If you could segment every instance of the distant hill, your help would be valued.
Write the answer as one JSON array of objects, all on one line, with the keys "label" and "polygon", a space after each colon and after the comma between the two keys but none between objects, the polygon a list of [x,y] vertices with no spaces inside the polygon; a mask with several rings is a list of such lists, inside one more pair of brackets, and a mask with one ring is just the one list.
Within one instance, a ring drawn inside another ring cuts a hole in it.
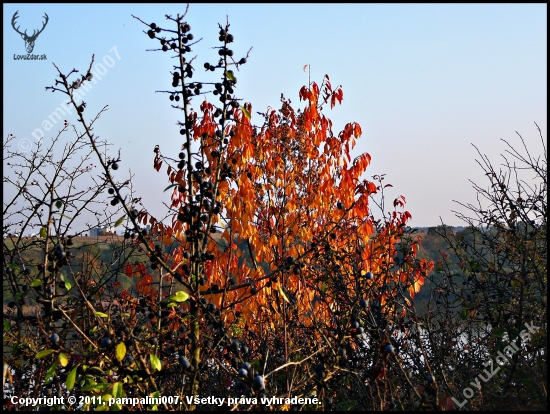
[{"label": "distant hill", "polygon": [[[116,257],[123,252],[124,236],[115,234],[108,235],[72,237],[73,243],[71,250],[77,259],[84,254],[90,254],[96,258],[99,264],[103,263],[112,268],[116,273],[117,262]],[[420,235],[422,239],[417,258],[437,262],[441,257],[440,250],[450,254],[442,237],[435,233],[435,227],[416,227],[416,234]],[[26,262],[30,264],[31,274],[30,279],[38,276],[37,264],[41,262],[42,250],[38,244],[37,246],[24,252]],[[121,289],[130,289],[135,286],[137,279],[125,277],[123,270],[116,279],[122,284]],[[427,279],[425,286],[415,297],[415,303],[430,296],[431,284]],[[151,271],[149,260],[143,252],[135,251],[132,255],[130,262],[133,263],[137,260],[147,263],[148,271]],[[240,260],[249,261],[249,253],[244,243],[237,247],[245,251]],[[25,243],[39,242],[40,238],[23,237]],[[3,302],[7,303],[13,299],[10,294],[5,294]],[[81,271],[80,266],[73,266],[73,271]],[[213,235],[217,239],[221,238],[221,233]],[[63,273],[68,276],[68,269],[62,269]],[[460,227],[455,229],[462,231],[464,227]],[[5,288],[4,292],[8,293]]]}]

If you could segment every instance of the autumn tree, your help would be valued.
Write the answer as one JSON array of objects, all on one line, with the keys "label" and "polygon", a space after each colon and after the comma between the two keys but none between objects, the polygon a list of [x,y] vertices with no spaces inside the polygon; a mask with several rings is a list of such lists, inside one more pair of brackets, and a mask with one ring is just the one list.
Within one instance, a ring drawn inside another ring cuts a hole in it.
[{"label": "autumn tree", "polygon": [[[192,300],[184,308],[192,317],[183,329],[191,332],[190,363],[194,368],[201,365],[201,351],[212,358],[222,344],[229,352],[221,352],[219,366],[225,366],[228,384],[236,377],[227,367],[247,366],[251,379],[235,383],[237,390],[249,392],[254,389],[254,381],[262,383],[283,365],[285,369],[272,388],[287,395],[320,391],[318,380],[337,370],[338,352],[354,334],[362,338],[364,330],[357,318],[361,304],[371,300],[379,306],[378,323],[382,324],[382,308],[390,298],[395,302],[407,300],[399,291],[404,289],[414,296],[422,284],[429,264],[424,262],[397,270],[394,261],[396,247],[410,214],[396,212],[376,229],[369,207],[369,196],[382,188],[361,178],[370,160],[368,153],[351,160],[350,152],[362,131],[357,123],[350,123],[338,134],[333,134],[331,121],[322,113],[323,106],[333,106],[344,98],[341,87],[333,88],[327,75],[319,87],[315,82],[300,89],[300,97],[306,104],[302,111],[297,111],[282,97],[281,110],[262,113],[263,125],[254,126],[251,122],[251,104],[241,104],[234,94],[238,78],[229,67],[244,64],[247,59],[233,60],[229,44],[234,40],[227,26],[220,26],[219,60],[215,64],[204,63],[206,71],[221,71],[220,80],[211,82],[192,82],[193,68],[180,50],[179,63],[173,70],[172,86],[182,89],[167,91],[171,100],[183,102],[175,108],[184,113],[179,132],[185,137],[181,152],[173,162],[156,147],[155,169],[160,170],[168,162],[167,174],[173,187],[172,206],[175,211],[171,226],[160,225],[153,219],[153,229],[178,240],[166,268],[176,272],[175,279],[184,285]],[[216,105],[203,100],[198,111],[191,110],[193,98],[210,83],[220,103]],[[219,331],[214,340],[204,341],[204,325],[213,314]],[[224,250],[211,234],[220,221],[224,223]],[[389,335],[377,335],[370,347],[386,349]],[[201,381],[199,370],[194,370],[191,391],[195,392]],[[310,359],[311,363],[295,364],[292,373],[287,363]],[[175,39],[159,38],[162,47]],[[414,247],[406,253],[407,261],[415,255]],[[404,207],[404,198],[399,198],[393,206]],[[396,311],[393,303],[385,307],[387,312]],[[256,361],[256,367],[246,362],[246,358]],[[377,361],[365,362],[365,370]],[[148,36],[157,37],[151,28]],[[260,386],[258,396],[266,393]],[[180,29],[188,25],[177,22]],[[363,312],[371,308],[363,305]]]}]

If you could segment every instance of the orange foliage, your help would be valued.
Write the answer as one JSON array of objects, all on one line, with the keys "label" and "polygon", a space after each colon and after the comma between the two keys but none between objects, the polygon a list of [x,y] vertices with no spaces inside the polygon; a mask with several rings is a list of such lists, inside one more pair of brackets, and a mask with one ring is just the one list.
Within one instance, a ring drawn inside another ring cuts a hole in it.
[{"label": "orange foliage", "polygon": [[[411,216],[409,212],[393,212],[390,220],[377,228],[369,209],[369,197],[381,189],[375,183],[362,179],[372,157],[365,153],[352,160],[350,154],[362,132],[358,123],[348,123],[338,135],[332,132],[332,123],[322,112],[322,105],[330,101],[331,108],[343,99],[341,87],[333,90],[327,75],[321,87],[315,83],[300,90],[300,99],[306,102],[305,109],[296,111],[283,97],[281,110],[268,110],[261,128],[254,127],[249,117],[251,106],[230,109],[235,124],[225,127],[224,133],[229,139],[225,148],[216,132],[219,126],[214,114],[215,106],[205,101],[200,105],[200,113],[190,112],[189,119],[193,121],[192,138],[200,144],[203,168],[193,171],[167,169],[167,175],[174,188],[171,207],[177,211],[170,227],[155,221],[154,230],[165,245],[178,240],[178,246],[170,260],[170,266],[195,300],[202,296],[221,310],[225,324],[238,323],[251,330],[278,330],[293,311],[305,327],[320,323],[330,325],[335,323],[334,314],[340,301],[350,302],[364,298],[379,302],[387,313],[393,310],[390,299],[396,295],[396,285],[404,285],[412,297],[421,287],[428,264],[391,272],[403,228]],[[151,295],[151,276],[142,272],[138,291]],[[220,240],[211,236],[211,230],[222,222],[226,225]],[[394,201],[394,208],[404,207],[406,199],[402,196]],[[160,169],[161,155],[156,147],[155,169]],[[364,279],[367,271],[377,276],[371,281]],[[202,206],[196,202],[200,195]]]}]

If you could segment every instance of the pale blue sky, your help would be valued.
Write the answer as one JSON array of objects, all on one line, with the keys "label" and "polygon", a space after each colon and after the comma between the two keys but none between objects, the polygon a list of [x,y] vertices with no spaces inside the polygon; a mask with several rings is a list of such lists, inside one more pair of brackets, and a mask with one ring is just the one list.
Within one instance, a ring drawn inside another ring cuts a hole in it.
[{"label": "pale blue sky", "polygon": [[[354,153],[369,152],[373,159],[367,175],[386,174],[386,181],[394,185],[390,197],[405,195],[414,226],[438,225],[440,215],[447,224],[462,225],[450,210],[459,208],[452,200],[475,202],[475,194],[468,179],[483,183],[483,174],[475,162],[474,143],[495,162],[504,148],[500,137],[516,142],[515,131],[520,132],[536,152],[541,148],[534,122],[538,123],[546,138],[547,124],[547,4],[426,4],[422,5],[402,4],[191,4],[188,17],[195,39],[204,38],[194,49],[198,69],[204,62],[217,60],[217,24],[229,19],[236,57],[241,57],[253,46],[248,63],[242,66],[236,93],[260,112],[268,106],[278,108],[281,93],[299,105],[298,89],[309,80],[301,68],[310,63],[312,80],[320,81],[328,73],[333,85],[343,85],[344,104],[327,113],[338,131],[346,122],[360,122],[363,132]],[[177,153],[181,145],[176,114],[166,96],[153,91],[170,88],[171,54],[144,51],[159,45],[143,33],[144,26],[130,15],[170,28],[164,15],[182,13],[186,5],[3,4],[4,109],[3,134],[34,140],[32,133],[60,104],[64,96],[45,91],[44,87],[52,85],[56,74],[52,62],[67,72],[73,68],[87,69],[92,53],[98,62],[110,55],[116,62],[85,97],[89,117],[106,104],[111,108],[100,120],[95,132],[122,150],[121,174],[130,167],[135,174],[135,188],[151,212],[160,216],[170,195],[161,193],[166,185],[166,175],[153,172],[153,146],[160,144],[164,154]],[[47,54],[47,61],[14,60],[14,55],[25,53],[23,39],[12,29],[11,18],[19,10],[18,26],[31,32],[40,26],[45,12],[50,22],[37,39],[33,54]],[[200,68],[195,79],[202,79]],[[121,59],[115,58],[114,46]]]}]

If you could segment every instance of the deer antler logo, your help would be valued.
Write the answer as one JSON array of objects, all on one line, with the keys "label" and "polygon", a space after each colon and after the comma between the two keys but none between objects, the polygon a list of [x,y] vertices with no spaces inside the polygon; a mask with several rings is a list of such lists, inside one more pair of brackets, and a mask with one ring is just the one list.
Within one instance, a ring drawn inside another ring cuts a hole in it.
[{"label": "deer antler logo", "polygon": [[25,47],[28,53],[32,53],[35,43],[37,36],[43,31],[47,24],[49,19],[48,15],[45,12],[45,21],[42,28],[38,31],[34,30],[33,34],[30,36],[28,36],[26,31],[23,33],[19,31],[19,27],[15,27],[16,20],[18,17],[18,11],[16,11],[12,19],[12,26],[17,33],[21,35],[25,43]]}]

